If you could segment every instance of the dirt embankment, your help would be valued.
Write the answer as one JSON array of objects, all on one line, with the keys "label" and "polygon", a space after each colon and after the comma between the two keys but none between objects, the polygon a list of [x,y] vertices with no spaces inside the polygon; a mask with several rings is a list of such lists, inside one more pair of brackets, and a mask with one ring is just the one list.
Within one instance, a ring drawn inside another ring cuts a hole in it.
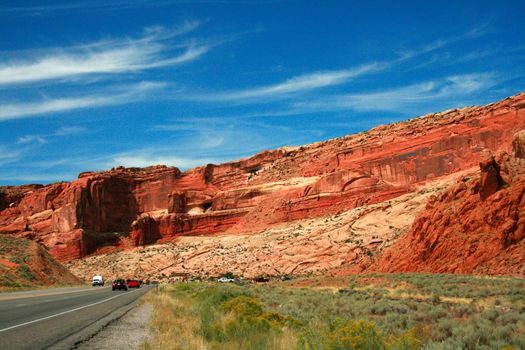
[{"label": "dirt embankment", "polygon": [[0,235],[0,290],[5,289],[51,285],[74,285],[83,283],[84,282],[74,275],[66,268],[62,265],[41,246],[34,241],[7,235]]}]

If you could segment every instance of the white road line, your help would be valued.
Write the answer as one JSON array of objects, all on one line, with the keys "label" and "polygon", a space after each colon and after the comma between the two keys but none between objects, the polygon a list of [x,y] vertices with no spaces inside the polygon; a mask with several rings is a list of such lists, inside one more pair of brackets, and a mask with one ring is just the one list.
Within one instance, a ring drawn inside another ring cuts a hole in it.
[{"label": "white road line", "polygon": [[121,294],[87,305],[66,311],[38,319],[30,321],[20,324],[12,326],[2,329],[0,329],[0,333],[6,331],[27,325],[45,320],[73,312],[86,308],[97,305],[116,298],[121,296],[128,295],[139,290],[139,289],[134,290],[134,291]]}]

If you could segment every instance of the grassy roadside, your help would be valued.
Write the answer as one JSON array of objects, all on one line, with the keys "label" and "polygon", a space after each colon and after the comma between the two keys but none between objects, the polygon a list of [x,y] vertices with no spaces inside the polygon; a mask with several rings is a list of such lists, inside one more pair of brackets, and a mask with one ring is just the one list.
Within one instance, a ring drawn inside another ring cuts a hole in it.
[{"label": "grassy roadside", "polygon": [[164,286],[160,288],[160,292],[152,291],[143,298],[143,302],[152,304],[153,308],[153,313],[151,321],[151,340],[143,346],[143,350],[182,349],[208,349],[203,339],[198,333],[201,324],[200,319],[193,308],[193,301],[188,297],[181,295],[175,298],[171,292],[172,286]]},{"label": "grassy roadside", "polygon": [[152,321],[153,338],[145,349],[325,349],[525,349],[525,280],[515,278],[493,278],[450,275],[396,274],[392,275],[370,275],[340,278],[331,286],[330,281],[313,278],[260,285],[242,285],[207,283],[185,283],[163,286],[158,294],[150,293],[147,298],[155,306]]}]

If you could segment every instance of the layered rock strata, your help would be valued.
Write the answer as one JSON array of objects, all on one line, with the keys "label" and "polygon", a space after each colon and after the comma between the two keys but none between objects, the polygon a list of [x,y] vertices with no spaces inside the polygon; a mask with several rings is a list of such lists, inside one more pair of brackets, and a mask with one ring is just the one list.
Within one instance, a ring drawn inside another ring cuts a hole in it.
[{"label": "layered rock strata", "polygon": [[[511,145],[513,135],[525,127],[525,93],[482,107],[470,107],[432,114],[404,122],[377,127],[367,132],[299,147],[288,147],[260,153],[252,157],[219,165],[210,164],[183,172],[174,167],[158,166],[143,168],[115,168],[109,171],[81,173],[78,180],[68,183],[58,183],[26,191],[20,190],[17,198],[1,195],[0,232],[39,240],[54,256],[63,261],[144,245],[172,241],[181,236],[251,233],[271,226],[308,218],[329,216],[363,206],[382,202],[414,191],[417,186],[477,165],[484,156],[484,150],[511,152],[513,147],[522,152],[521,143]],[[498,173],[497,164],[488,162],[486,166],[494,173]],[[487,197],[495,189],[487,188]],[[496,179],[504,186],[505,178]],[[493,184],[493,175],[488,176],[488,181]]]},{"label": "layered rock strata", "polygon": [[410,230],[393,246],[387,250],[381,260],[372,266],[370,270],[392,272],[406,271],[464,273],[525,275],[525,155],[522,151],[525,147],[525,131],[521,131],[513,138],[514,154],[499,152],[495,155],[488,154],[480,163],[480,172],[475,178],[466,177],[452,186],[449,190],[438,196],[431,197],[424,210],[419,214]]}]

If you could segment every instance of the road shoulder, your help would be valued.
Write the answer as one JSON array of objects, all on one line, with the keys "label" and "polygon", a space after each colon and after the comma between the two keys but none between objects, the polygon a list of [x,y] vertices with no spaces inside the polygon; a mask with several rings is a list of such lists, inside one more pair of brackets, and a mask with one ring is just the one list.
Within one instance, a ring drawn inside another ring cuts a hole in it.
[{"label": "road shoulder", "polygon": [[110,349],[119,350],[139,349],[141,345],[147,342],[150,336],[149,322],[152,314],[152,305],[147,303],[143,303],[129,309],[120,317],[112,321],[99,332],[90,338],[75,345],[73,349],[85,350],[90,349]]}]

